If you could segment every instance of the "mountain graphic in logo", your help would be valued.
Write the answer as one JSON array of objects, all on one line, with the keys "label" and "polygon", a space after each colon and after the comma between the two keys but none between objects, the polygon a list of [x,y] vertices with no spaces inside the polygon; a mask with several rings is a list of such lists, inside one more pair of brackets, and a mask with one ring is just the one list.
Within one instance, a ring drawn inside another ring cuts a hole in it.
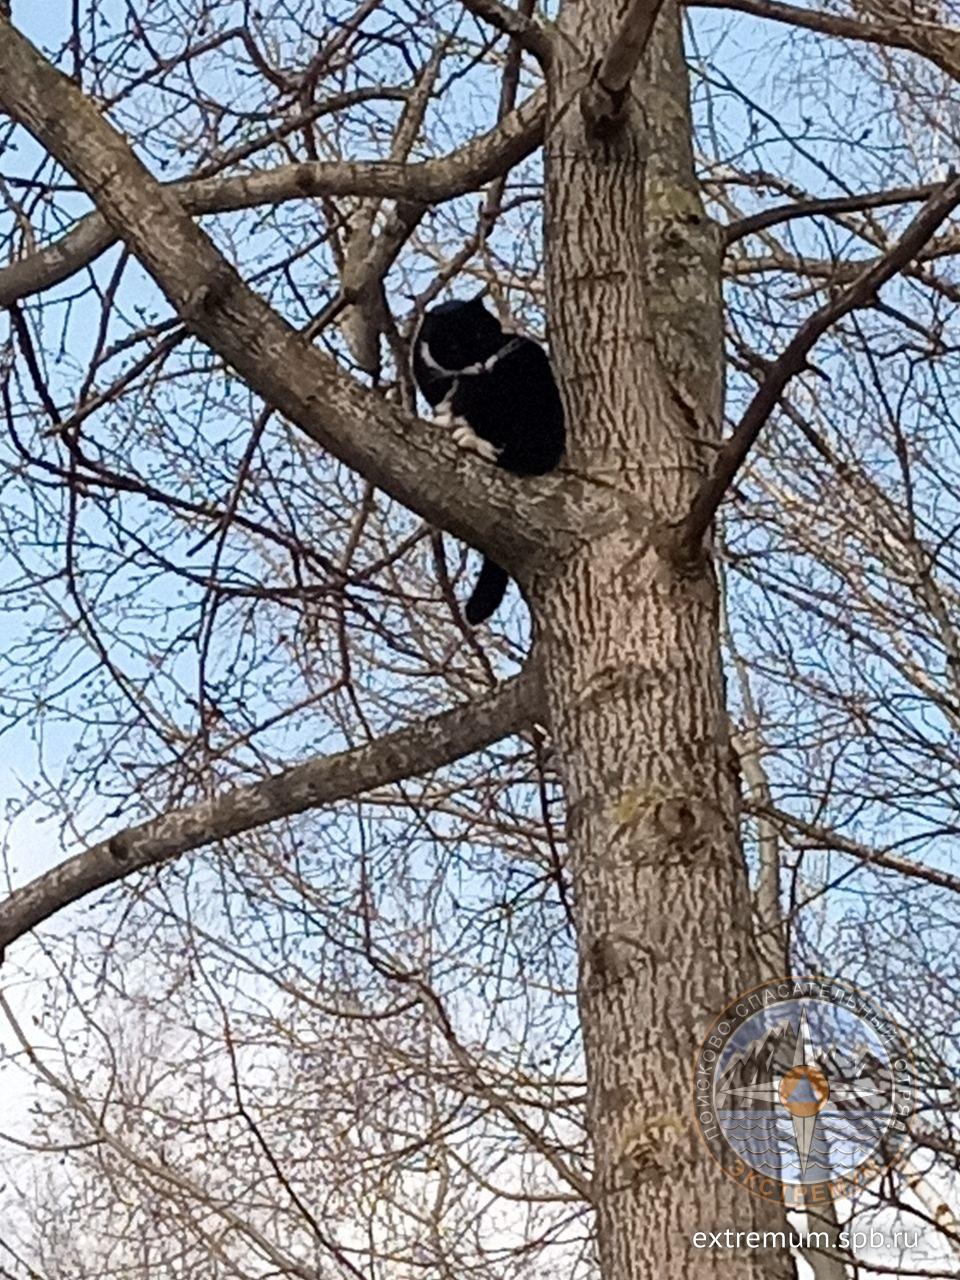
[{"label": "mountain graphic in logo", "polygon": [[[743,1182],[752,1190],[773,1196],[768,1186],[802,1187],[820,1183],[837,1184],[868,1164],[879,1169],[889,1163],[889,1148],[903,1127],[904,1099],[912,1093],[912,1081],[902,1077],[907,1053],[896,1037],[881,1037],[878,1020],[864,1015],[843,984],[833,984],[846,999],[835,1001],[803,994],[802,980],[786,979],[770,984],[775,994],[738,1000],[717,1021],[702,1048],[696,1083],[698,1116],[703,1137],[728,1172],[753,1171]],[[815,985],[818,992],[832,987],[823,980]]]}]

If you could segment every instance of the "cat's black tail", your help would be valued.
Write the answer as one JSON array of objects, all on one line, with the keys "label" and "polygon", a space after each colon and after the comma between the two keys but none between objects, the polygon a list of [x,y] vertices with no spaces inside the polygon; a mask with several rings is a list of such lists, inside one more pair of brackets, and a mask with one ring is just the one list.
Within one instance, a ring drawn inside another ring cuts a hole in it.
[{"label": "cat's black tail", "polygon": [[465,609],[465,616],[468,623],[475,626],[489,618],[495,611],[503,599],[509,580],[509,576],[506,571],[485,556],[481,571]]}]

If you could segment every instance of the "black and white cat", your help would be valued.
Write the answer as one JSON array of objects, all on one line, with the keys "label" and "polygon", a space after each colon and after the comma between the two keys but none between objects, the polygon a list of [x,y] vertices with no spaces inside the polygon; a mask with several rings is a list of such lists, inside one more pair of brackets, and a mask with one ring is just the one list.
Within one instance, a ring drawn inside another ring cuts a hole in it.
[{"label": "black and white cat", "polygon": [[[556,468],[564,451],[565,430],[562,404],[546,352],[535,340],[505,332],[496,317],[483,306],[482,295],[472,300],[443,302],[426,313],[415,335],[412,351],[412,372],[418,387],[442,424],[452,427],[455,443],[516,474],[539,475]],[[466,621],[475,626],[490,617],[500,604],[508,583],[508,574],[487,557],[465,610]]]}]

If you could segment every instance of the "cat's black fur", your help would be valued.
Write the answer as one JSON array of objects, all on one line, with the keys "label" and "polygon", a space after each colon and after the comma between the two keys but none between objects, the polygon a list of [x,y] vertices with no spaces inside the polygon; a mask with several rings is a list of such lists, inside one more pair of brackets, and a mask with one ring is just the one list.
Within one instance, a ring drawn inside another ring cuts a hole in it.
[{"label": "cat's black fur", "polygon": [[[442,303],[426,313],[413,342],[412,369],[417,385],[442,422],[454,428],[456,442],[508,470],[522,475],[539,475],[556,468],[564,451],[565,435],[563,408],[547,355],[535,340],[505,332],[480,298]],[[473,626],[491,616],[501,602],[508,582],[508,574],[487,558],[464,613]]]}]

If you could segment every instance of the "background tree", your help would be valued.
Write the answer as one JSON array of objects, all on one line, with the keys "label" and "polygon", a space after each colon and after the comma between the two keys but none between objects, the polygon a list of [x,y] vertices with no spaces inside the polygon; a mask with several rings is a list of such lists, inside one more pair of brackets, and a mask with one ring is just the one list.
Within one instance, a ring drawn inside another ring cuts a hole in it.
[{"label": "background tree", "polygon": [[[779,964],[844,974],[902,1018],[917,1048],[923,1086],[908,1161],[839,1220],[920,1222],[938,1259],[858,1258],[861,1269],[949,1275],[958,1235],[949,1202],[956,1159],[953,849],[957,698],[953,267],[960,185],[950,174],[958,32],[949,6],[857,3],[819,11],[760,0],[701,5],[567,1],[558,14],[484,0],[432,5],[86,1],[65,14],[0,17],[0,103],[8,114],[1,193],[6,209],[3,531],[9,615],[1,712],[11,749],[33,759],[12,807],[10,894],[0,908],[8,1046],[38,1086],[32,1123],[14,1133],[6,1265],[22,1275],[579,1276],[791,1275],[785,1251],[696,1251],[693,1232],[784,1226],[776,1207],[745,1197],[700,1148],[689,1105],[693,1053],[712,1014]],[[405,350],[418,315],[448,288],[486,291],[499,312],[549,340],[568,411],[570,447],[557,477],[520,481],[464,456],[415,412]],[[497,557],[527,596],[481,634],[461,623],[465,544]],[[24,860],[25,820],[58,817],[60,854]],[[802,1264],[835,1276],[835,1251]]]}]

